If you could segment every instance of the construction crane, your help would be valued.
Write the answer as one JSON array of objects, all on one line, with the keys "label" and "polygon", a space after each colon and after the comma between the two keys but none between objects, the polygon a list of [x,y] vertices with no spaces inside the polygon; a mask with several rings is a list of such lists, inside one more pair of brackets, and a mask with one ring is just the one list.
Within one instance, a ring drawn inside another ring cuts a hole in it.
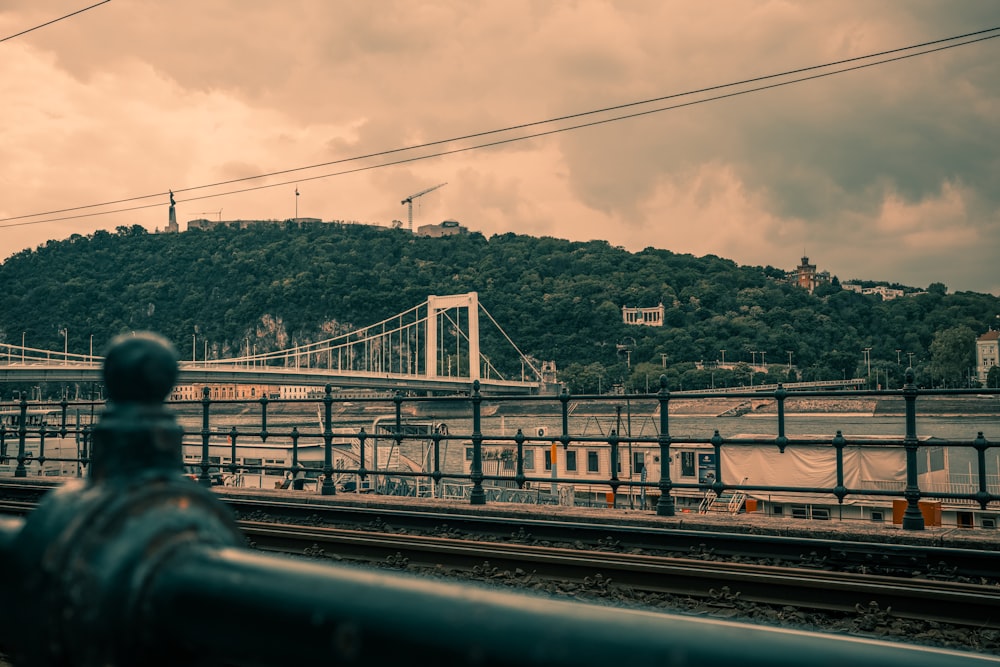
[{"label": "construction crane", "polygon": [[413,200],[419,197],[444,186],[448,183],[442,183],[435,186],[431,187],[409,196],[401,201],[401,204],[408,204],[408,223],[409,231],[413,232]]},{"label": "construction crane", "polygon": [[223,209],[219,209],[218,211],[212,211],[200,212],[196,214],[199,215],[209,215],[209,214],[218,216],[218,221],[221,222],[221,214]]}]

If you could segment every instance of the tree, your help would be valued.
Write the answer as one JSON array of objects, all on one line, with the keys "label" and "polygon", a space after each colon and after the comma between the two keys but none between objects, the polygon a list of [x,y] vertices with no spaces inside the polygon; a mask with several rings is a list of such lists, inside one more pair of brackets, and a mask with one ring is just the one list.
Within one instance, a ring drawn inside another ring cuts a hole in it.
[{"label": "tree", "polygon": [[930,347],[931,358],[930,367],[932,378],[940,378],[943,385],[958,386],[967,371],[975,365],[976,334],[972,329],[966,326],[960,326],[938,331],[935,335]]},{"label": "tree", "polygon": [[1000,366],[992,366],[987,373],[986,382],[986,388],[1000,388]]}]

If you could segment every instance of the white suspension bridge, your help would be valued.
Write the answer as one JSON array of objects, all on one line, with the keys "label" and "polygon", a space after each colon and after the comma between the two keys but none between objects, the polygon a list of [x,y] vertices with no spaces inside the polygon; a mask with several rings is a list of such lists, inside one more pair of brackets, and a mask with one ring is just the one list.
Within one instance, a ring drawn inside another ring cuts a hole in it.
[{"label": "white suspension bridge", "polygon": [[[541,386],[541,374],[535,361],[521,351],[479,301],[477,291],[459,295],[429,296],[424,303],[377,323],[326,339],[274,351],[256,353],[249,341],[244,355],[223,359],[180,361],[178,384],[220,384],[225,383],[320,386],[328,384],[343,388],[395,389],[403,391],[438,392],[468,392],[473,381],[478,381],[484,394],[535,394]],[[0,343],[0,382],[23,383],[84,383],[101,381],[102,357],[57,351]],[[480,315],[488,319],[492,352],[505,358],[501,362],[482,353]]]}]

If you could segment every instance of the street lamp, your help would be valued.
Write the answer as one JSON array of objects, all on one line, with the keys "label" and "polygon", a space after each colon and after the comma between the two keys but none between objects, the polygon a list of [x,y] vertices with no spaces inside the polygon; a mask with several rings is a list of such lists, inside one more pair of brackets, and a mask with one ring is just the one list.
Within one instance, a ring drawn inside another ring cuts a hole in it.
[{"label": "street lamp", "polygon": [[22,337],[21,356],[22,366],[25,362],[25,340],[26,332],[22,332]]},{"label": "street lamp", "polygon": [[720,349],[720,350],[722,357],[722,363],[721,361],[723,368],[725,365],[725,356],[726,350],[724,349]]},{"label": "street lamp", "polygon": [[65,327],[61,330],[64,335],[64,358],[63,365],[66,365],[68,358],[68,328]]},{"label": "street lamp", "polygon": [[900,355],[901,353],[901,349],[896,349],[897,357],[897,366],[899,366],[901,362]]},{"label": "street lamp", "polygon": [[793,352],[791,351],[786,351],[788,355],[788,370],[791,371],[792,367],[792,360]]}]

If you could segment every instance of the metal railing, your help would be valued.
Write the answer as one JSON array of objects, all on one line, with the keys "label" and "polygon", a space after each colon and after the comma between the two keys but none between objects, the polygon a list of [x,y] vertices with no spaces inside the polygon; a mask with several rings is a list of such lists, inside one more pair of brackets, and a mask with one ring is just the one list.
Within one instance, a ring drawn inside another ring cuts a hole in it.
[{"label": "metal railing", "polygon": [[[303,488],[302,478],[311,475],[310,485],[324,495],[336,495],[338,483],[353,478],[381,493],[401,495],[412,491],[443,498],[443,482],[469,485],[466,497],[472,505],[523,497],[534,503],[559,503],[558,495],[537,492],[551,485],[603,485],[615,497],[626,484],[631,493],[648,493],[659,516],[673,516],[677,510],[675,495],[734,494],[826,494],[834,504],[856,497],[906,500],[903,529],[918,530],[925,528],[918,500],[931,498],[984,509],[1000,500],[993,470],[987,466],[986,451],[998,445],[979,432],[965,440],[934,439],[933,446],[974,451],[976,466],[967,485],[918,484],[918,452],[928,445],[917,438],[917,405],[925,397],[948,397],[960,400],[975,394],[995,397],[1000,407],[1000,389],[925,390],[915,387],[912,370],[907,371],[903,389],[876,391],[787,391],[779,385],[773,392],[730,393],[726,397],[743,401],[768,401],[774,412],[774,437],[722,437],[718,429],[695,437],[671,434],[671,401],[695,402],[720,398],[715,393],[670,394],[662,381],[659,393],[630,395],[631,403],[648,405],[655,432],[631,437],[615,431],[596,436],[572,432],[570,413],[620,411],[622,396],[594,395],[510,397],[481,395],[478,383],[470,383],[468,395],[443,397],[409,396],[398,392],[392,397],[338,397],[329,384],[320,396],[303,399],[212,400],[207,386],[201,400],[171,402],[202,427],[189,426],[184,434],[186,461],[203,485],[252,476],[290,476],[293,488]],[[0,405],[0,413],[17,418],[0,423],[0,464],[16,460],[15,476],[26,476],[31,465],[38,473],[55,462],[75,466],[78,476],[87,468],[91,436],[90,415],[101,404],[90,401],[33,402],[25,400]],[[526,446],[559,446],[562,451],[596,446],[607,447],[614,462],[628,449],[645,447],[666,463],[680,446],[697,446],[712,453],[713,468],[710,480],[674,481],[668,464],[661,465],[659,479],[637,478],[631,468],[624,479],[614,464],[605,478],[542,474],[526,471]],[[790,399],[829,400],[847,397],[902,400],[898,435],[887,438],[845,437],[839,430],[826,441],[786,437],[786,402]],[[794,478],[782,486],[724,482],[722,451],[735,447],[772,447],[783,453],[788,447],[829,447],[835,452],[836,484],[822,487],[796,485]],[[880,480],[851,489],[845,484],[844,450],[874,444],[897,448],[905,457],[905,482]],[[483,416],[513,403],[549,415],[562,426],[547,432],[504,434],[483,432]],[[424,442],[428,453],[420,468],[390,468],[385,460],[376,460],[386,444],[396,456],[404,442]],[[414,430],[414,418],[428,402],[438,411],[470,424],[466,432],[440,428]],[[278,409],[318,412],[312,427],[275,428],[273,420]],[[445,469],[441,457],[449,445],[470,449],[468,470]],[[491,447],[505,446],[511,456],[504,469],[484,470],[484,444],[487,440]],[[281,439],[291,460],[268,462],[264,456],[249,457],[247,451]],[[369,429],[344,425],[345,410],[352,405],[361,412],[381,414]],[[53,457],[51,440],[73,438],[68,456],[65,446]],[[302,459],[306,447],[322,451],[322,458]],[[496,490],[505,487],[535,493],[519,494]],[[347,454],[338,449],[346,440],[354,444]],[[235,424],[233,412],[240,412],[245,423]],[[44,415],[44,421],[33,421],[34,415]]]}]

